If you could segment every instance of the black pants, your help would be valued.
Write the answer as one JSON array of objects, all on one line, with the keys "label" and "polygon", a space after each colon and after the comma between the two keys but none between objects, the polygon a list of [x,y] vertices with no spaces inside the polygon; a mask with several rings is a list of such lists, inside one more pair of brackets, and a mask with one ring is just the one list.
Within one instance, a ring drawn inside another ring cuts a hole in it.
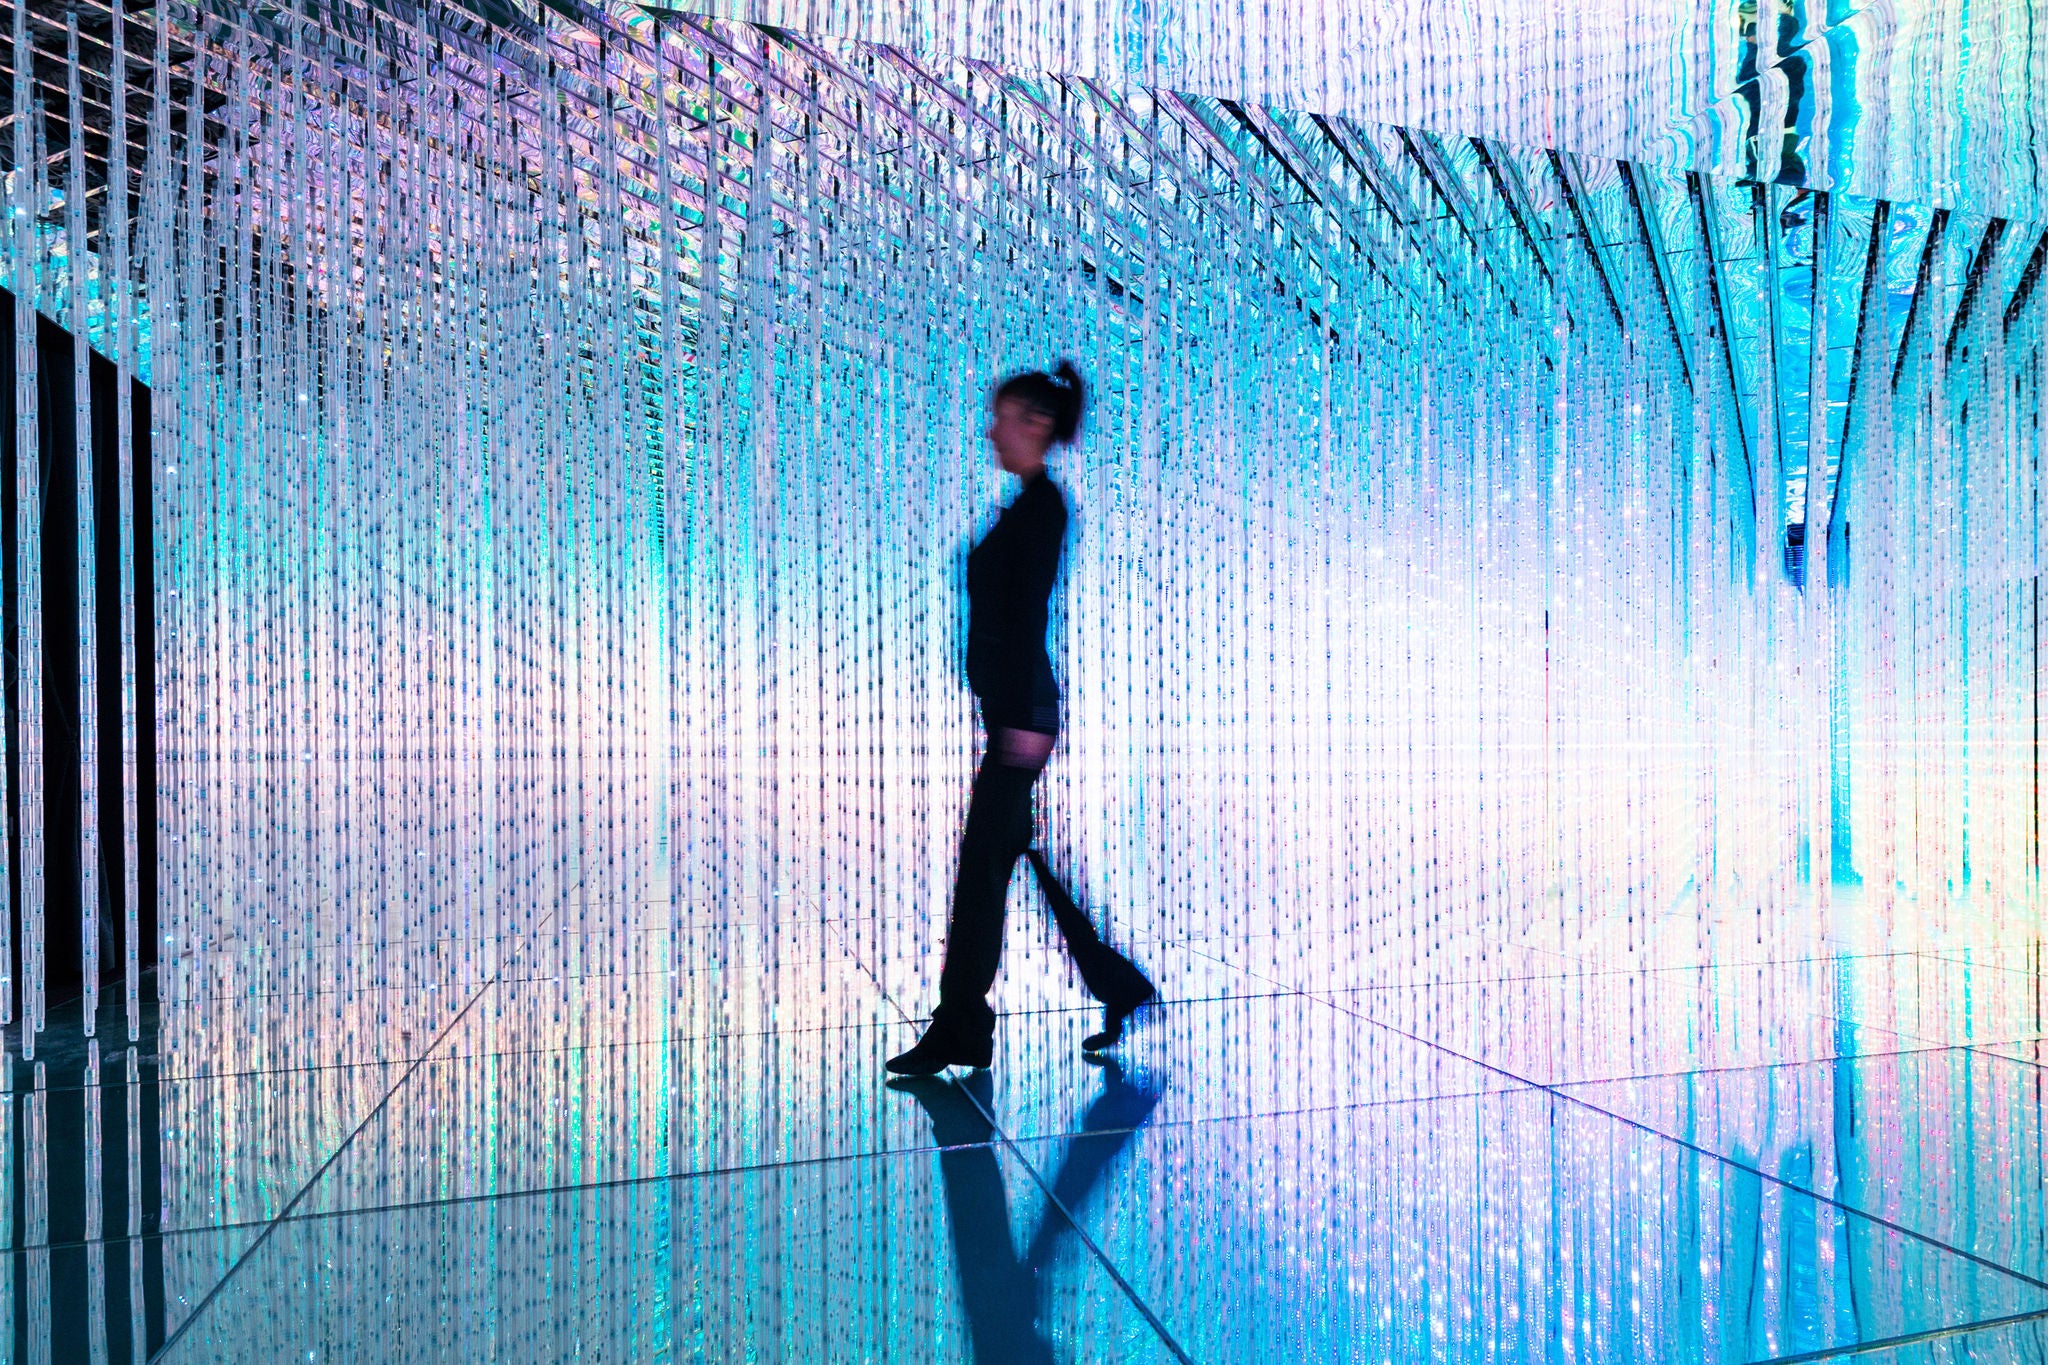
[{"label": "black pants", "polygon": [[962,840],[935,1021],[965,1038],[985,1039],[992,1035],[995,1016],[986,999],[999,967],[1007,891],[1018,856],[1028,856],[1040,887],[1049,902],[1054,921],[1086,987],[1096,999],[1111,1005],[1143,999],[1152,988],[1137,966],[1103,942],[1091,922],[1031,844],[1033,836],[1032,792],[1041,769],[999,763],[992,738],[974,782]]}]

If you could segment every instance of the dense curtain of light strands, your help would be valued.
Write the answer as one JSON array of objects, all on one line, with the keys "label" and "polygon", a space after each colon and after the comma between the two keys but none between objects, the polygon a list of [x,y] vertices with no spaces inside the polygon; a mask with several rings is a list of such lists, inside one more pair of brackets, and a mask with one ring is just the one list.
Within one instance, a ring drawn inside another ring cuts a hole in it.
[{"label": "dense curtain of light strands", "polygon": [[[991,379],[1072,354],[1097,391],[1085,438],[1058,465],[1078,512],[1054,625],[1069,724],[1045,785],[1046,839],[1118,936],[1236,945],[1281,934],[1332,975],[1427,979],[1518,942],[1638,961],[1686,961],[1731,946],[1985,932],[2032,904],[2038,867],[2038,230],[1981,218],[991,67],[668,14],[480,34],[467,20],[171,4],[119,29],[129,64],[154,63],[134,224],[83,245],[75,151],[39,149],[40,119],[15,121],[11,179],[10,280],[153,385],[162,992],[168,1026],[275,1061],[431,1026],[457,986],[496,976],[522,943],[624,925],[831,927],[913,1009],[927,1005],[976,734],[960,672],[961,553],[1005,493],[978,436]],[[38,946],[35,728],[20,730],[23,961]],[[282,1030],[249,1030],[264,1001],[325,995],[357,1002]],[[33,1035],[42,1007],[33,964],[8,998]],[[32,579],[36,499],[21,499],[22,583]],[[99,741],[134,749],[132,695]],[[35,382],[34,336],[17,341],[17,386]]]},{"label": "dense curtain of light strands", "polygon": [[1759,6],[1746,0],[1572,8],[1524,0],[1396,13],[1368,0],[1268,0],[1250,7],[1227,0],[1074,0],[1052,7],[1035,0],[901,0],[884,6],[855,0],[718,0],[670,7],[1030,70],[1058,71],[1125,87],[1164,88],[1530,146],[1558,147],[1665,167],[2028,218],[2042,217],[2043,183],[2034,150],[2047,132],[2033,98],[2048,51],[2023,0],[1950,8],[1915,0],[1848,17],[1818,5]]}]

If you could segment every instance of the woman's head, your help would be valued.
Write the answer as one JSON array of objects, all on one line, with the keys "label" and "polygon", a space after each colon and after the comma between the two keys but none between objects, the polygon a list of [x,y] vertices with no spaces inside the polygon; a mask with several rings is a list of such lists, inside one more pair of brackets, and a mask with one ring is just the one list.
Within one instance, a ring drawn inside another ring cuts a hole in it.
[{"label": "woman's head", "polygon": [[999,382],[991,397],[991,421],[987,435],[1002,467],[1013,474],[1030,475],[1041,469],[1050,446],[1071,443],[1078,433],[1086,405],[1085,382],[1070,361],[1061,360],[1051,375],[1041,371],[1018,372]]}]

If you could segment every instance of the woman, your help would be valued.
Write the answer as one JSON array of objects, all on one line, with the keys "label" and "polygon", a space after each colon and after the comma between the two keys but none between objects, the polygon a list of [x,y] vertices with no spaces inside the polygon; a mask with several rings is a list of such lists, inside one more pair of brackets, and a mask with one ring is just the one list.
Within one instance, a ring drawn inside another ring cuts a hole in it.
[{"label": "woman", "polygon": [[1131,962],[1107,946],[1032,845],[1032,789],[1058,734],[1060,696],[1046,649],[1049,597],[1058,573],[1068,508],[1045,465],[1050,448],[1074,441],[1085,407],[1084,381],[1071,364],[1062,360],[1054,375],[1036,371],[1011,375],[995,389],[987,435],[1001,468],[1021,480],[1022,489],[967,558],[969,625],[966,672],[987,732],[987,746],[973,786],[960,853],[937,1008],[921,1041],[885,1065],[899,1075],[931,1075],[950,1065],[985,1067],[991,1063],[994,1014],[986,999],[999,965],[1006,893],[1017,859],[1026,853],[1085,986],[1105,1007],[1104,1030],[1083,1040],[1084,1051],[1096,1052],[1119,1042],[1127,1016],[1155,996],[1153,985]]}]

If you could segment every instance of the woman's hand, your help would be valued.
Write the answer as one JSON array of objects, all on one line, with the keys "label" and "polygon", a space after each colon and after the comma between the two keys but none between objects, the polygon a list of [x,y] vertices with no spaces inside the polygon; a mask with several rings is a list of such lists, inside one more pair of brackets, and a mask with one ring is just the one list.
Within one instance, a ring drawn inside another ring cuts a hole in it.
[{"label": "woman's hand", "polygon": [[998,762],[1006,766],[1025,768],[1040,768],[1047,762],[1055,736],[1029,730],[998,726],[993,732],[991,740]]}]

